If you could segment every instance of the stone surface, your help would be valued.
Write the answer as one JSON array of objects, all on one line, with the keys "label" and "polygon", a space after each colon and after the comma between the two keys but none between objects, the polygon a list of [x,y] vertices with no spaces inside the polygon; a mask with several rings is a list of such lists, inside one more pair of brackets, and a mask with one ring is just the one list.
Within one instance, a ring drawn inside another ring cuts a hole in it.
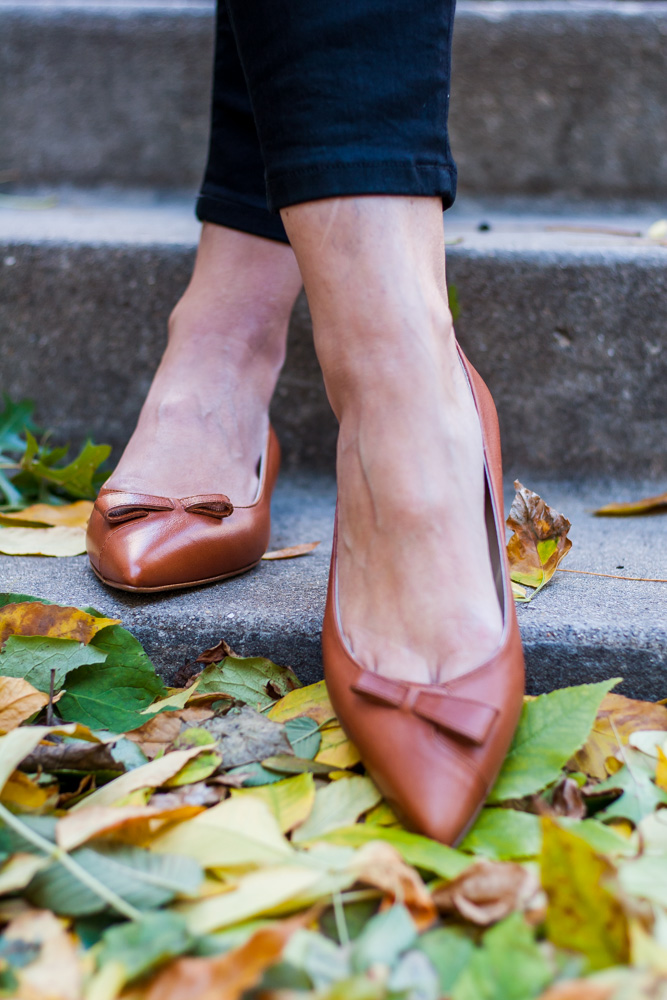
[{"label": "stone surface", "polygon": [[[455,28],[451,123],[452,143],[463,192],[645,197],[664,198],[667,193],[667,2],[619,3],[614,0],[526,0],[483,2],[460,0]],[[197,188],[205,158],[214,9],[210,2],[113,3],[73,1],[47,4],[26,0],[0,2],[0,170],[13,172],[21,183],[68,181],[81,184],[104,183]]]},{"label": "stone surface", "polygon": [[[320,630],[325,598],[336,484],[329,476],[283,475],[275,495],[273,548],[321,539],[323,544],[312,554],[295,560],[265,563],[245,576],[203,588],[153,596],[130,595],[103,587],[88,568],[86,557],[55,559],[0,557],[0,590],[38,595],[64,604],[91,605],[118,618],[141,639],[161,672],[169,678],[177,667],[223,637],[240,653],[265,655],[293,666],[306,683],[321,678]],[[527,658],[528,690],[533,693],[614,676],[625,677],[621,690],[637,697],[657,699],[667,696],[667,583],[653,583],[559,572],[533,603],[517,608]],[[667,515],[628,519],[595,519],[590,511],[611,499],[632,499],[656,492],[656,483],[636,480],[576,483],[537,477],[523,480],[571,519],[573,548],[564,564],[567,569],[635,577],[667,577]],[[513,492],[509,482],[505,500],[509,503]]]},{"label": "stone surface", "polygon": [[[666,430],[667,344],[663,317],[667,291],[667,248],[636,235],[612,235],[599,229],[629,234],[645,233],[657,209],[641,215],[533,215],[502,210],[488,203],[462,205],[446,215],[449,281],[455,286],[462,313],[456,324],[462,343],[494,392],[500,414],[507,470],[654,475],[667,474]],[[2,346],[2,387],[16,398],[27,396],[37,399],[39,420],[75,441],[89,433],[118,447],[128,438],[162,348],[167,315],[188,280],[197,228],[189,200],[64,194],[58,207],[41,211],[9,210],[0,211],[0,342]],[[336,429],[315,357],[306,302],[301,297],[292,322],[288,360],[277,390],[273,411],[288,465],[333,468]],[[492,228],[479,232],[480,221]]]}]

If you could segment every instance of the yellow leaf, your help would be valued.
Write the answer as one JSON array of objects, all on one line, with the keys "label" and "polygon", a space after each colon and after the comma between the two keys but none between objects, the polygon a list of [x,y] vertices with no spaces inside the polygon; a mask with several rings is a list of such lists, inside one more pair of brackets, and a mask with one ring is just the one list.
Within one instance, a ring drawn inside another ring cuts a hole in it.
[{"label": "yellow leaf", "polygon": [[25,602],[16,604],[10,604],[0,609],[0,645],[11,635],[39,635],[47,637],[72,639],[87,644],[100,631],[107,626],[120,623],[119,619],[97,618],[77,608],[54,605],[44,605],[38,602]]},{"label": "yellow leaf", "polygon": [[148,706],[141,714],[151,715],[166,710],[180,710],[184,709],[189,699],[195,692],[201,680],[199,676],[190,687],[179,689],[172,689],[172,693],[167,697]]},{"label": "yellow leaf", "polygon": [[[184,916],[189,930],[194,934],[204,934],[271,912],[308,892],[312,893],[317,884],[323,882],[323,873],[318,868],[295,864],[287,864],[279,867],[262,869],[244,876],[233,890],[216,896],[190,903],[177,904],[174,908]],[[353,881],[354,876],[349,876],[347,881]]]},{"label": "yellow leaf", "polygon": [[315,798],[315,788],[313,775],[306,772],[276,783],[244,789],[232,790],[232,798],[255,797],[266,803],[276,819],[282,832],[286,833],[305,820],[311,811]]},{"label": "yellow leaf", "polygon": [[325,682],[321,681],[311,685],[291,691],[274,705],[267,714],[274,722],[283,723],[297,717],[306,715],[318,722],[320,726],[329,722],[321,731],[322,741],[315,761],[343,768],[350,768],[360,761],[360,756],[356,748],[347,738],[341,727],[337,724],[334,711],[327,693]]},{"label": "yellow leaf", "polygon": [[209,748],[205,747],[195,747],[187,750],[174,751],[122,774],[79,802],[71,808],[70,813],[97,806],[111,806],[138,790],[149,788],[158,788],[175,775],[194,757]]},{"label": "yellow leaf", "polygon": [[0,731],[7,732],[16,728],[23,722],[48,704],[49,696],[36,690],[31,684],[22,678],[0,677]]},{"label": "yellow leaf", "polygon": [[76,527],[59,526],[50,528],[0,527],[0,553],[11,556],[28,555],[36,555],[52,557],[72,557],[86,553],[86,533],[84,529]]},{"label": "yellow leaf", "polygon": [[276,819],[265,802],[255,797],[229,799],[207,810],[188,822],[177,824],[153,839],[149,846],[152,850],[165,853],[182,854],[195,858],[203,867],[231,871],[245,870],[255,867],[279,863],[293,855],[293,850],[283,835]]},{"label": "yellow leaf", "polygon": [[53,795],[51,788],[38,784],[20,771],[15,771],[9,778],[0,795],[2,802],[11,808],[15,808],[23,812],[41,810]]},{"label": "yellow leaf", "polygon": [[540,861],[542,884],[548,899],[546,922],[547,938],[555,946],[583,954],[587,959],[591,972],[627,962],[629,957],[629,942],[627,921],[621,904],[605,885],[615,871],[606,859],[596,854],[584,840],[559,826],[550,818],[542,818],[543,841]]},{"label": "yellow leaf", "polygon": [[55,733],[73,736],[79,728],[77,724],[68,724],[53,727],[39,726],[32,726],[17,728],[0,738],[0,790],[2,790],[12,774],[24,758],[28,756],[42,740],[50,734]]},{"label": "yellow leaf", "polygon": [[656,783],[663,791],[667,791],[667,757],[661,748],[658,748],[658,761],[656,769]]},{"label": "yellow leaf", "polygon": [[569,770],[581,771],[597,780],[604,780],[609,772],[608,760],[618,754],[620,744],[627,745],[633,732],[640,730],[663,730],[667,736],[667,707],[656,703],[631,699],[611,693],[605,696],[598,711],[594,725],[584,746],[572,759],[567,766]]},{"label": "yellow leaf", "polygon": [[377,805],[381,798],[381,794],[369,778],[355,775],[344,781],[335,781],[317,791],[312,809],[308,818],[294,833],[292,839],[295,843],[315,840],[336,829],[348,826],[353,823],[365,812]]},{"label": "yellow leaf", "polygon": [[36,910],[23,914],[11,922],[4,932],[6,942],[25,942],[40,945],[40,950],[36,959],[22,967],[13,969],[20,985],[13,1000],[79,1000],[83,994],[82,968],[77,951],[76,938],[66,930],[66,923],[47,911]]},{"label": "yellow leaf", "polygon": [[31,853],[16,853],[10,857],[0,870],[0,895],[16,891],[25,888],[37,872],[51,863],[51,858]]},{"label": "yellow leaf", "polygon": [[551,508],[535,493],[526,488],[517,480],[514,485],[517,491],[506,523],[514,532],[506,546],[513,582],[539,589],[552,577],[556,569],[571,547],[571,541],[567,536],[571,523],[562,515]]},{"label": "yellow leaf", "polygon": [[203,811],[203,807],[182,805],[167,809],[158,807],[129,805],[131,806],[94,806],[68,813],[57,821],[56,830],[56,842],[63,850],[70,851],[96,837],[110,834],[124,842],[142,845],[154,835],[159,827],[165,823],[180,822],[194,817]]},{"label": "yellow leaf", "polygon": [[351,865],[356,874],[357,880],[366,885],[380,889],[386,896],[390,904],[398,902],[407,907],[419,931],[424,930],[432,924],[438,915],[433,897],[414,868],[405,863],[396,849],[381,841],[375,841],[367,844],[357,851]]},{"label": "yellow leaf", "polygon": [[31,527],[56,526],[61,526],[81,528],[85,530],[94,505],[91,501],[82,500],[73,503],[59,506],[39,503],[28,507],[18,512],[0,514],[0,525]]},{"label": "yellow leaf", "polygon": [[386,802],[383,801],[368,813],[365,819],[366,824],[387,827],[400,827],[401,825],[398,819],[391,808]]},{"label": "yellow leaf", "polygon": [[667,240],[667,219],[660,219],[652,224],[647,231],[647,237],[653,240],[660,241]]},{"label": "yellow leaf", "polygon": [[658,943],[655,938],[648,934],[636,918],[630,922],[629,930],[630,934],[630,943],[631,961],[633,965],[639,968],[647,969],[667,977],[667,950]]},{"label": "yellow leaf", "polygon": [[314,550],[321,542],[317,541],[315,542],[305,543],[277,550],[266,552],[261,558],[269,561],[276,560],[289,559],[299,557],[307,554]]}]

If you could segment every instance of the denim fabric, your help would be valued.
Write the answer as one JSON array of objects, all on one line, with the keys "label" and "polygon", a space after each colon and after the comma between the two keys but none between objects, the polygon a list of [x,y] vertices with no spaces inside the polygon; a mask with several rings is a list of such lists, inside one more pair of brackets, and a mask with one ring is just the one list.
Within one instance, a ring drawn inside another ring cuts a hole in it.
[{"label": "denim fabric", "polygon": [[287,238],[278,213],[282,206],[333,196],[367,194],[440,195],[445,209],[453,203],[456,187],[456,168],[450,152],[447,129],[454,0],[219,0],[209,159],[197,207],[198,218],[286,242]]}]

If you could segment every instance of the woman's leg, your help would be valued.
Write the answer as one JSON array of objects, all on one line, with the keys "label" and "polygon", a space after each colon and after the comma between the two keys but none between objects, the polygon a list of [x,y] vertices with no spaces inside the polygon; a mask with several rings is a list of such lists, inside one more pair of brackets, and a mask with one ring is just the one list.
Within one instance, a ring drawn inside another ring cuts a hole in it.
[{"label": "woman's leg", "polygon": [[484,518],[483,450],[477,413],[457,355],[446,292],[442,206],[440,198],[366,196],[328,199],[284,208],[281,216],[300,266],[314,322],[315,341],[330,400],[340,422],[338,453],[339,513],[338,583],[342,626],[359,663],[383,674],[427,683],[449,679],[479,665],[497,649],[503,627],[491,569]]},{"label": "woman's leg", "polygon": [[225,492],[235,504],[250,503],[257,489],[257,467],[266,439],[268,407],[284,357],[288,321],[302,282],[292,249],[287,244],[206,222],[202,230],[192,281],[171,315],[167,347],[140,415],[138,425],[107,486],[117,489],[168,496]]}]

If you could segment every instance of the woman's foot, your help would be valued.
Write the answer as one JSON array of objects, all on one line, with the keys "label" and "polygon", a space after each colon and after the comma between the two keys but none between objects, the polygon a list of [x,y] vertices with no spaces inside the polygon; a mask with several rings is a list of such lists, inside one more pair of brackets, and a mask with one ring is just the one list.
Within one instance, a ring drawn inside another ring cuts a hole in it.
[{"label": "woman's foot", "polygon": [[299,271],[290,246],[211,224],[204,224],[192,279],[170,319],[168,345],[143,406],[136,429],[106,487],[170,497],[223,492],[238,506],[253,501],[258,485],[257,466],[267,441],[268,407],[284,357],[287,328],[293,304],[302,284]]},{"label": "woman's foot", "polygon": [[441,206],[437,199],[368,197],[321,201],[283,210],[283,219],[301,267],[314,322],[316,344],[329,396],[340,423],[338,455],[339,510],[338,577],[341,624],[358,664],[385,675],[422,683],[440,682],[470,671],[495,653],[502,633],[502,618],[491,568],[484,517],[485,486],[480,425],[468,385],[458,358],[446,299]]}]

